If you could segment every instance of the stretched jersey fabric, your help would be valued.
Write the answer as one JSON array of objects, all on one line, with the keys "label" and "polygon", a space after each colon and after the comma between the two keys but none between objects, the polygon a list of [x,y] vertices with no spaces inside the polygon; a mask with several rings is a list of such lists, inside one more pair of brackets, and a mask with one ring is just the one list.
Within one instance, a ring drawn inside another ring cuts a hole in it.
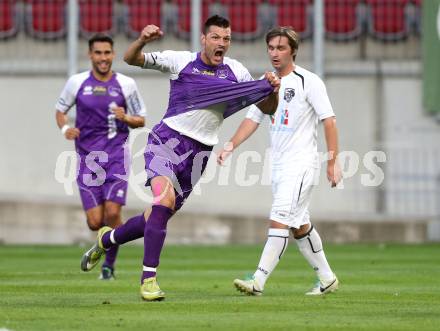
[{"label": "stretched jersey fabric", "polygon": [[115,116],[111,110],[115,107],[124,107],[129,115],[145,116],[146,112],[145,106],[133,79],[118,73],[114,73],[108,81],[104,82],[97,80],[93,75],[91,71],[88,71],[71,76],[67,82],[60,96],[56,105],[56,110],[66,113],[76,104],[76,121],[75,125],[80,131],[80,136],[75,141],[75,145],[78,153],[83,154],[87,154],[93,151],[105,151],[109,155],[113,154],[115,146],[123,145],[127,138],[129,133],[129,129],[126,123],[116,120]]},{"label": "stretched jersey fabric", "polygon": [[[270,128],[273,168],[284,167],[288,168],[295,164],[308,165],[314,167],[318,167],[317,139],[317,130],[318,120],[322,120],[326,118],[335,116],[324,84],[320,78],[315,74],[296,65],[295,70],[286,76],[282,77],[279,93],[279,103],[275,114],[270,115]],[[245,116],[260,124],[266,116],[256,107],[252,106]]]},{"label": "stretched jersey fabric", "polygon": [[217,66],[209,66],[202,61],[199,53],[193,53],[185,51],[172,51],[168,50],[161,52],[145,53],[144,68],[157,70],[170,74],[170,94],[168,107],[163,120],[169,127],[208,146],[212,146],[218,143],[218,135],[219,129],[224,119],[240,109],[263,98],[270,93],[269,83],[262,81],[246,85],[240,83],[253,81],[252,77],[244,66],[238,61],[225,57],[223,63]]},{"label": "stretched jersey fabric", "polygon": [[166,118],[187,112],[196,109],[215,109],[216,106],[220,106],[224,118],[228,117],[240,110],[263,99],[273,92],[273,88],[266,79],[239,83],[234,83],[228,80],[216,80],[198,76],[194,77],[190,74],[182,73],[174,85],[174,87],[180,91],[174,98],[164,117]]}]

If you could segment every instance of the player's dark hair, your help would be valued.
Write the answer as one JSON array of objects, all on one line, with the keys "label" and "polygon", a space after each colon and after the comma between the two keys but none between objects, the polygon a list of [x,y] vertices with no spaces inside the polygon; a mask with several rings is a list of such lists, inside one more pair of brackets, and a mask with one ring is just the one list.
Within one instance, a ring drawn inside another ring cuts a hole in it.
[{"label": "player's dark hair", "polygon": [[230,23],[229,20],[221,16],[217,15],[213,15],[206,20],[204,24],[203,33],[206,34],[211,26],[216,26],[224,28],[228,28],[230,27]]},{"label": "player's dark hair", "polygon": [[276,27],[272,29],[267,33],[265,38],[267,46],[271,40],[275,37],[279,37],[283,36],[287,38],[288,40],[289,46],[291,47],[293,60],[295,60],[298,51],[299,43],[299,38],[298,34],[294,31],[292,27],[288,26],[284,26],[286,27]]},{"label": "player's dark hair", "polygon": [[114,43],[113,39],[109,36],[105,34],[100,33],[96,33],[98,34],[93,35],[88,41],[89,50],[92,50],[93,44],[96,42],[106,42],[110,43],[112,48]]}]

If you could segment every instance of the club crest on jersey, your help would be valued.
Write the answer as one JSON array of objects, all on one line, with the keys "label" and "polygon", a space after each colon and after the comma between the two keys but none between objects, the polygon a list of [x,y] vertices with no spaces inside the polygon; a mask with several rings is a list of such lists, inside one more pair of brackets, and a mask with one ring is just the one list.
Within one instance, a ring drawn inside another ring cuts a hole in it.
[{"label": "club crest on jersey", "polygon": [[217,71],[217,74],[218,78],[224,79],[228,77],[228,70],[226,69],[221,69]]},{"label": "club crest on jersey", "polygon": [[121,92],[120,88],[113,86],[109,86],[108,90],[108,94],[113,97],[118,97],[121,93]]},{"label": "club crest on jersey", "polygon": [[284,92],[284,100],[289,103],[293,98],[295,95],[295,89],[291,88],[286,88]]}]

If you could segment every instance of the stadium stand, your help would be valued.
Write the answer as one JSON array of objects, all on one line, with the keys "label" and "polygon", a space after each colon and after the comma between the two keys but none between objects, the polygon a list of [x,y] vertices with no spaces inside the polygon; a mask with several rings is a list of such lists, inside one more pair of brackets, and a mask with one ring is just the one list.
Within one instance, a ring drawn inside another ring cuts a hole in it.
[{"label": "stadium stand", "polygon": [[14,0],[0,0],[0,39],[5,39],[10,38],[16,35],[18,31],[19,21],[18,22],[17,2]]},{"label": "stadium stand", "polygon": [[[178,0],[178,22],[177,26],[178,26],[177,36],[184,39],[189,39],[191,28],[191,0]],[[203,1],[202,10],[202,23],[208,16],[208,9],[210,1]]]},{"label": "stadium stand", "polygon": [[112,35],[116,32],[116,22],[114,14],[113,1],[111,0],[102,0],[98,1],[94,0],[79,0],[80,22],[80,32],[81,36],[85,38],[89,38],[95,33],[104,33]]},{"label": "stadium stand", "polygon": [[325,0],[325,25],[326,37],[331,40],[338,41],[346,41],[353,40],[360,36],[363,31],[363,23],[361,1],[359,0]]},{"label": "stadium stand", "polygon": [[61,38],[66,35],[66,0],[26,0],[26,11],[25,20],[26,32],[30,35],[36,38],[50,40]]},{"label": "stadium stand", "polygon": [[278,24],[282,26],[292,26],[300,35],[303,40],[311,37],[312,35],[313,20],[312,19],[313,14],[312,9],[312,0],[273,0],[270,2],[278,7]]},{"label": "stadium stand", "polygon": [[260,0],[224,0],[223,3],[228,6],[229,17],[231,24],[231,28],[233,35],[234,40],[245,41],[255,40],[258,35],[257,12],[257,5],[259,4]]},{"label": "stadium stand", "polygon": [[[421,36],[421,0],[325,0],[325,30],[327,39],[331,41],[355,41],[361,36],[367,35],[379,42],[394,42],[403,41],[411,34],[417,37]],[[78,0],[79,10],[79,29],[81,37],[88,38],[93,34],[99,32],[115,35],[121,30],[130,38],[136,38],[145,25],[152,24],[160,26],[166,34],[185,40],[189,40],[191,28],[191,0]],[[263,37],[270,28],[276,25],[291,26],[298,32],[303,40],[311,37],[313,28],[313,0],[202,0],[202,24],[211,14],[221,14],[230,18],[234,40],[244,42],[255,41]],[[65,37],[67,28],[66,24],[67,0],[0,0],[0,40],[14,37],[24,25],[27,35],[37,39],[55,40]]]},{"label": "stadium stand", "polygon": [[161,0],[123,0],[124,9],[123,22],[125,29],[124,28],[126,35],[130,38],[137,38],[139,34],[142,30],[147,24],[153,24],[161,26]]},{"label": "stadium stand", "polygon": [[422,14],[421,12],[422,0],[413,0],[414,9],[413,16],[413,24],[414,30],[417,36],[419,36],[421,35],[422,25],[422,20],[421,18]]},{"label": "stadium stand", "polygon": [[397,41],[405,39],[408,37],[410,29],[410,18],[407,13],[409,2],[409,0],[366,0],[367,10],[367,25],[369,34],[374,38],[384,41]]}]

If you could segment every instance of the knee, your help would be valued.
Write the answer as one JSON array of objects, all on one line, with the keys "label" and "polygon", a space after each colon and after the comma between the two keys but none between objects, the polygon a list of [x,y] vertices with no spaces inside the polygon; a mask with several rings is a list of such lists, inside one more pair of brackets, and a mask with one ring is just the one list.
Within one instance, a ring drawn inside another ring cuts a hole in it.
[{"label": "knee", "polygon": [[155,197],[154,202],[154,204],[164,206],[174,210],[175,207],[176,199],[174,190],[171,186],[171,189],[167,189],[166,191],[161,192],[161,194]]},{"label": "knee", "polygon": [[171,209],[175,209],[176,200],[175,191],[172,181],[168,178],[164,177],[155,177],[151,183],[151,187],[154,198],[153,205],[161,205],[167,207]]},{"label": "knee", "polygon": [[105,210],[105,215],[104,217],[106,225],[111,227],[113,228],[118,226],[120,222],[120,211],[116,209],[109,208]]},{"label": "knee", "polygon": [[308,223],[301,226],[298,229],[294,228],[292,229],[293,235],[295,239],[300,239],[307,235],[309,232],[311,228],[311,224]]},{"label": "knee", "polygon": [[175,208],[175,200],[176,202],[175,196],[168,196],[164,197],[158,201],[157,201],[154,203],[168,208],[173,209]]},{"label": "knee", "polygon": [[87,220],[87,224],[90,230],[95,231],[99,230],[103,225],[103,223],[101,219],[90,217],[88,217]]}]

